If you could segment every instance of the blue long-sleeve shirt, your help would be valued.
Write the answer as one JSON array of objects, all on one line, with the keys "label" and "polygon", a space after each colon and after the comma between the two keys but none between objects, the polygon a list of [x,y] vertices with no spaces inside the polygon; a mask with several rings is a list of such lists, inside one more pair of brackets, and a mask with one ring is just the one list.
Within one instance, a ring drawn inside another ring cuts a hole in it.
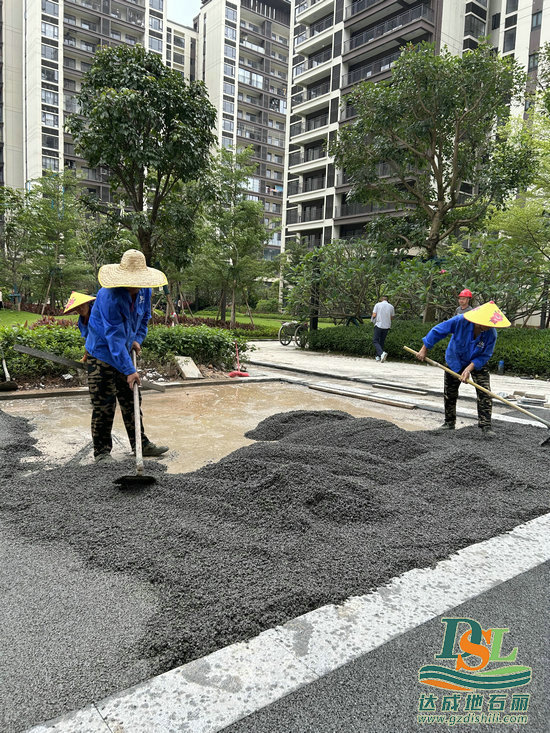
[{"label": "blue long-sleeve shirt", "polygon": [[446,362],[451,369],[456,372],[461,372],[468,364],[473,363],[476,370],[481,369],[489,360],[493,353],[497,337],[496,328],[481,332],[476,339],[474,333],[475,324],[469,321],[462,315],[458,315],[433,327],[426,336],[422,339],[425,346],[429,349],[446,336],[451,334],[451,338],[445,353]]},{"label": "blue long-sleeve shirt", "polygon": [[100,288],[88,323],[88,333],[85,345],[89,355],[109,364],[127,376],[135,371],[130,353],[133,342],[142,343],[147,333],[147,324],[151,316],[151,289],[145,288],[140,289],[134,298],[126,288]]}]

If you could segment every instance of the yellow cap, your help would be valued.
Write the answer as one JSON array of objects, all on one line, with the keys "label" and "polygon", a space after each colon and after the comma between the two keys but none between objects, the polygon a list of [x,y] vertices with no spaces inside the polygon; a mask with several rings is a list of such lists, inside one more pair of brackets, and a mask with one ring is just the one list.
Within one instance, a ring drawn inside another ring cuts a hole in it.
[{"label": "yellow cap", "polygon": [[512,324],[493,301],[490,301],[465,313],[464,317],[468,320],[478,325],[499,328],[504,328],[508,327]]},{"label": "yellow cap", "polygon": [[65,306],[64,314],[68,314],[74,311],[78,307],[88,302],[93,302],[96,298],[92,296],[74,291],[73,290],[70,297]]}]

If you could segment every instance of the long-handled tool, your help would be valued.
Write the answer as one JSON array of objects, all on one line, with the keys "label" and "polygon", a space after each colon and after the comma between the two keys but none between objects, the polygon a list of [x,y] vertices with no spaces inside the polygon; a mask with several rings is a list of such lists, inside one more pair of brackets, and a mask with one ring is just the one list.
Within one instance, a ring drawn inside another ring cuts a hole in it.
[{"label": "long-handled tool", "polygon": [[[550,422],[522,408],[510,401],[492,392],[468,378],[465,382],[475,387],[476,389],[485,393],[491,397],[522,413],[535,420],[540,422],[550,429]],[[425,357],[424,361],[447,372],[460,380],[462,376],[444,365],[427,357]],[[409,353],[416,355],[416,351],[406,346],[402,347]],[[550,437],[548,437],[541,444],[542,447],[550,443]]]},{"label": "long-handled tool", "polygon": [[2,364],[3,369],[5,377],[5,381],[0,383],[0,391],[14,391],[18,389],[18,386],[16,382],[11,380],[10,375],[8,371],[5,359],[4,352],[0,346],[0,352]]},{"label": "long-handled tool", "polygon": [[239,355],[238,348],[238,344],[236,340],[235,342],[236,353],[237,369],[234,371],[230,372],[228,376],[233,378],[234,377],[249,377],[250,375],[246,372],[240,370]]},{"label": "long-handled tool", "polygon": [[[136,474],[122,476],[116,479],[114,483],[124,488],[137,488],[156,483],[156,477],[143,474],[144,466],[143,461],[141,435],[141,420],[139,398],[139,386],[135,381],[133,387],[134,408],[135,440]],[[134,368],[137,372],[136,352],[132,349],[132,355]]]},{"label": "long-handled tool", "polygon": [[[46,360],[61,364],[70,368],[78,369],[88,371],[93,368],[85,362],[77,361],[63,357],[51,352],[47,352],[18,344],[12,346],[15,351]],[[141,385],[143,389],[165,392],[165,386],[144,380],[141,380]]]}]

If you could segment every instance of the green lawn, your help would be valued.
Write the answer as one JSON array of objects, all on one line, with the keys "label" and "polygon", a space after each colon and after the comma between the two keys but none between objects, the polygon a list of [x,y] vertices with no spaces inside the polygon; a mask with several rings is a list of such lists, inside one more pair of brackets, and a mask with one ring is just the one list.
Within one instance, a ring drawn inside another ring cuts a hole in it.
[{"label": "green lawn", "polygon": [[[281,323],[292,319],[287,316],[282,316],[279,314],[259,314],[257,315],[253,313],[253,318],[255,326],[275,327],[279,327]],[[194,316],[206,318],[216,318],[217,312],[213,310],[207,309],[194,313]],[[247,314],[242,312],[237,312],[237,323],[244,324],[250,324],[250,320]],[[334,326],[333,322],[326,319],[321,319],[318,327],[323,328]],[[228,310],[227,316],[228,320],[230,314]]]},{"label": "green lawn", "polygon": [[[5,326],[9,326],[15,324],[24,324],[25,322],[32,323],[42,318],[41,315],[24,311],[19,311],[3,309],[0,312],[0,327]],[[76,320],[77,316],[73,315],[63,317],[66,319]]]}]

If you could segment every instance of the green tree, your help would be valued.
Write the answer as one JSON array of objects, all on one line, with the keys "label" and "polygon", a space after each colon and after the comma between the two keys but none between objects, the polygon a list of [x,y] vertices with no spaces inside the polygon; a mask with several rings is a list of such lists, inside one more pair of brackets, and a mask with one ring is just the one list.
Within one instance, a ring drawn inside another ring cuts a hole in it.
[{"label": "green tree", "polygon": [[509,105],[519,100],[525,87],[525,75],[518,63],[494,53],[488,42],[482,42],[476,50],[457,56],[446,50],[437,55],[432,44],[408,45],[394,65],[391,80],[378,83],[363,83],[345,100],[357,110],[357,122],[342,127],[332,149],[338,163],[352,180],[352,199],[361,202],[372,202],[406,211],[410,220],[424,229],[423,245],[429,258],[437,256],[439,244],[457,229],[474,231],[491,207],[502,208],[516,191],[530,185],[536,170],[536,155],[526,127],[520,124],[509,125]]},{"label": "green tree", "polygon": [[212,130],[217,116],[202,82],[186,82],[179,72],[167,68],[157,54],[145,51],[141,46],[131,47],[123,46],[98,50],[91,68],[84,77],[81,90],[77,97],[81,114],[70,116],[67,128],[74,138],[77,149],[91,166],[104,166],[108,168],[113,202],[88,201],[93,210],[102,212],[134,233],[149,264],[158,256],[167,217],[173,219],[174,209],[170,210],[179,193],[179,184],[198,179],[207,169],[210,162],[210,149],[215,140]]},{"label": "green tree", "polygon": [[225,293],[231,296],[231,328],[235,327],[237,297],[241,296],[248,307],[248,292],[257,278],[264,274],[265,264],[262,259],[264,247],[269,234],[263,220],[263,209],[260,203],[249,200],[246,193],[248,180],[256,171],[256,164],[252,163],[250,149],[238,152],[222,148],[219,152],[210,177],[213,199],[207,209],[201,233],[203,245],[193,267],[193,276],[196,283],[215,285],[222,294],[222,301]]},{"label": "green tree", "polygon": [[[24,276],[27,272],[26,266],[30,252],[29,241],[23,222],[25,206],[25,195],[23,191],[5,186],[1,186],[0,191],[0,211],[2,218],[0,229],[0,268],[2,272],[1,289],[8,285],[21,293]],[[20,302],[16,300],[16,307],[20,310]]]},{"label": "green tree", "polygon": [[301,319],[308,318],[312,313],[311,293],[315,292],[318,299],[320,315],[326,315],[336,318],[351,316],[358,318],[371,315],[373,306],[381,294],[386,292],[386,285],[389,275],[398,260],[396,248],[374,239],[354,239],[352,240],[336,240],[309,251],[290,273],[293,286],[289,293],[287,309]]}]

